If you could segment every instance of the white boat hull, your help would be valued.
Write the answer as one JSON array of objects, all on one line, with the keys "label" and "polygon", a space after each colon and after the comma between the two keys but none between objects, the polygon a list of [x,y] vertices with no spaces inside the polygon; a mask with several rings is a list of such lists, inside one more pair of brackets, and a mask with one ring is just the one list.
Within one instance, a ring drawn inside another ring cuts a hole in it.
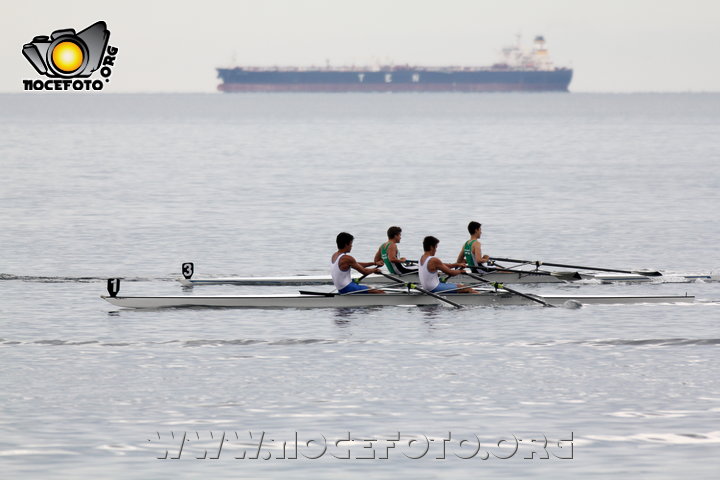
[{"label": "white boat hull", "polygon": [[[483,276],[485,280],[509,285],[514,284],[561,283],[578,280],[594,280],[602,282],[628,282],[639,283],[663,281],[664,277],[653,277],[637,274],[597,273],[587,274],[578,274],[577,279],[571,277],[574,272],[561,272],[562,276],[557,276],[531,272],[513,273],[494,272]],[[308,275],[304,276],[243,277],[230,277],[178,279],[181,284],[188,287],[208,285],[218,285],[225,284],[249,286],[289,286],[312,285],[328,285],[333,283],[330,275]],[[679,275],[668,277],[680,282],[707,281],[720,281],[720,275]],[[375,275],[371,275],[362,280],[362,284],[370,285],[385,284],[389,283],[386,277]],[[450,278],[447,282],[469,284],[479,283],[474,279],[463,274]],[[400,277],[407,283],[419,283],[418,274],[409,274]]]},{"label": "white boat hull", "polygon": [[[445,303],[432,297],[418,293],[392,293],[383,295],[378,294],[320,295],[303,295],[299,294],[281,295],[196,296],[102,296],[101,298],[118,307],[131,308],[214,307],[265,308],[333,308],[416,305],[436,305]],[[693,296],[613,296],[591,295],[549,295],[533,296],[558,307],[569,301],[574,301],[583,304],[625,304],[648,303],[690,303],[694,301]],[[539,305],[539,303],[512,293],[489,291],[478,294],[450,294],[443,296],[463,306],[494,306]]]},{"label": "white boat hull", "polygon": [[[332,284],[332,278],[328,275],[306,276],[249,277],[202,278],[192,279],[179,278],[180,283],[186,286],[229,284],[251,286],[314,285],[323,285]],[[506,273],[494,272],[483,276],[487,281],[508,284],[535,283],[565,283],[565,281],[554,276],[529,272],[517,273]],[[372,275],[363,279],[361,283],[369,285],[388,284],[388,279],[379,275]],[[479,283],[474,279],[462,274],[450,278],[446,281],[454,283]],[[400,276],[406,283],[419,283],[418,275],[414,273]],[[360,277],[355,275],[355,279]]]}]

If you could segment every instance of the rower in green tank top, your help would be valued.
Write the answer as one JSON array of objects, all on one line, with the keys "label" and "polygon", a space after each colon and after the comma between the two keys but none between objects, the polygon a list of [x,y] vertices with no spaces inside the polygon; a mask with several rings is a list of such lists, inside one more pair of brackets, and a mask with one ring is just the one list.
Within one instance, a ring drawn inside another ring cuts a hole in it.
[{"label": "rower in green tank top", "polygon": [[469,240],[465,242],[457,260],[459,262],[465,262],[472,270],[475,273],[488,271],[487,267],[481,265],[489,260],[489,256],[482,253],[481,243],[479,240],[482,233],[481,224],[472,220],[468,226],[468,230],[471,236]]},{"label": "rower in green tank top", "polygon": [[389,273],[397,275],[406,273],[415,272],[416,270],[406,268],[401,264],[407,261],[405,257],[398,258],[398,249],[397,245],[401,240],[402,229],[396,226],[392,226],[387,230],[388,241],[382,244],[379,248],[375,256],[375,261],[377,265],[384,265],[387,269]]}]

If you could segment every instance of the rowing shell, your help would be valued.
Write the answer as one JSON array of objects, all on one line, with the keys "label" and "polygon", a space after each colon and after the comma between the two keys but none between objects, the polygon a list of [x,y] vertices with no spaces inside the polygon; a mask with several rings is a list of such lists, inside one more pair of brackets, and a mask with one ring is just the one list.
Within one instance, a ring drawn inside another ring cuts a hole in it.
[{"label": "rowing shell", "polygon": [[[229,284],[250,286],[313,285],[323,285],[332,284],[332,278],[328,275],[308,275],[306,276],[249,277],[202,278],[178,279],[180,283],[186,286]],[[521,272],[503,273],[495,272],[482,276],[489,281],[508,284],[525,283],[566,283],[562,279],[549,275],[530,272]],[[370,285],[387,284],[387,279],[381,276],[372,275],[363,279],[361,283]],[[474,279],[462,274],[449,279],[454,283],[476,283]],[[399,275],[405,281],[409,283],[419,283],[418,273]]]},{"label": "rowing shell", "polygon": [[[483,275],[483,278],[491,282],[506,284],[566,283],[566,281],[585,280],[593,280],[603,282],[657,282],[661,277],[650,277],[637,274],[579,274],[575,277],[570,276],[575,272],[554,272],[563,274],[562,278],[551,274],[528,272],[495,272]],[[189,287],[195,286],[228,284],[250,286],[273,286],[326,285],[332,283],[332,278],[328,275],[308,275],[306,276],[235,277],[201,278],[179,278],[178,281],[183,285]],[[681,275],[669,277],[681,281],[720,281],[720,275]],[[384,277],[372,275],[362,279],[362,284],[374,285],[388,283]],[[454,283],[475,283],[474,279],[462,274],[452,277],[448,281]],[[408,283],[419,283],[418,275],[414,273],[400,276]]]},{"label": "rowing shell", "polygon": [[[438,300],[420,293],[391,293],[387,294],[328,294],[306,295],[299,294],[212,296],[100,296],[105,300],[118,307],[133,308],[209,307],[272,308],[340,308],[353,307],[438,305]],[[591,295],[530,295],[556,306],[561,306],[570,300],[584,304],[627,304],[650,303],[693,303],[695,296],[613,296]],[[448,294],[443,296],[463,306],[503,306],[538,305],[533,301],[518,295],[500,291],[487,291],[479,294]]]}]

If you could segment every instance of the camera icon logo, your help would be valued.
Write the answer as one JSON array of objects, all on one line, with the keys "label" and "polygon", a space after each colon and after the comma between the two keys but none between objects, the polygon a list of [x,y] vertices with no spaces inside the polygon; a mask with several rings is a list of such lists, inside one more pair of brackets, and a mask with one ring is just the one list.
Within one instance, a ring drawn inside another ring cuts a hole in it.
[{"label": "camera icon logo", "polygon": [[39,74],[55,78],[65,78],[88,77],[100,67],[110,34],[104,21],[99,21],[78,33],[73,29],[64,29],[53,31],[50,37],[46,36],[36,36],[30,43],[23,45],[22,52]]}]

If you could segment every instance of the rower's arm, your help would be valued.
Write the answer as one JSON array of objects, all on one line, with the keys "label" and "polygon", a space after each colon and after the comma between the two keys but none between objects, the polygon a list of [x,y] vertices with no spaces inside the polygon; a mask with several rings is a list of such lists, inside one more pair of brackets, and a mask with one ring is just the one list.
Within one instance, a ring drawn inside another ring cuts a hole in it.
[{"label": "rower's arm", "polygon": [[347,270],[348,268],[352,268],[364,275],[367,275],[375,273],[380,269],[376,268],[369,269],[364,267],[375,265],[374,262],[357,262],[355,258],[348,255],[346,255],[341,259],[342,265],[340,265],[342,270]]},{"label": "rower's arm", "polygon": [[395,263],[401,263],[406,261],[406,258],[398,258],[397,256],[398,250],[397,245],[393,244],[389,247],[388,252],[388,258],[390,262]]},{"label": "rower's arm", "polygon": [[453,267],[461,267],[465,264],[455,263],[457,264],[446,264],[434,257],[431,261],[436,269],[450,276],[454,276],[464,272],[460,270],[453,269]]},{"label": "rower's arm", "polygon": [[356,262],[363,267],[366,267],[377,266],[376,262]]},{"label": "rower's arm", "polygon": [[488,261],[489,260],[489,256],[487,255],[483,255],[482,252],[481,242],[479,241],[478,241],[473,244],[472,248],[473,248],[474,257],[478,260],[479,263],[483,263]]}]

